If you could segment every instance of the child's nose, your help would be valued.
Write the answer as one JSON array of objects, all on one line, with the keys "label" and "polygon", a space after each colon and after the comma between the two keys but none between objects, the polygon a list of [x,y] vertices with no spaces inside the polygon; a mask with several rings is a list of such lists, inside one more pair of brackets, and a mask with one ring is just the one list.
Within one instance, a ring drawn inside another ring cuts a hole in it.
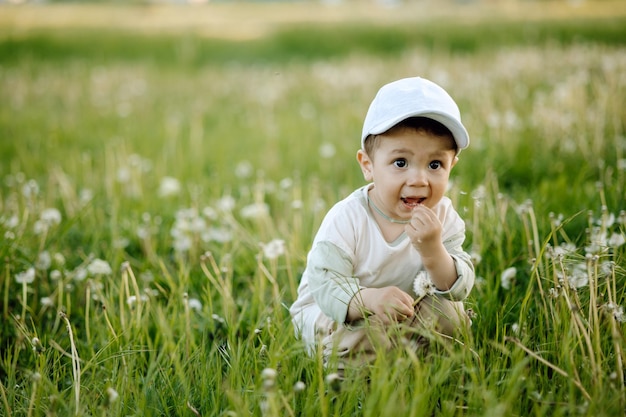
[{"label": "child's nose", "polygon": [[425,185],[428,183],[427,174],[426,170],[420,169],[414,169],[410,171],[409,176],[407,183],[410,185],[418,186]]}]

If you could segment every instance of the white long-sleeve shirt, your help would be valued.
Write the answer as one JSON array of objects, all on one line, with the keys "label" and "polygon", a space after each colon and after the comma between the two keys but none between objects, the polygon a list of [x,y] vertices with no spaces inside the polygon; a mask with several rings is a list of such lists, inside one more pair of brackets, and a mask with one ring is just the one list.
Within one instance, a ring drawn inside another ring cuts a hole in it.
[{"label": "white long-sleeve shirt", "polygon": [[[324,219],[317,233],[307,259],[307,264],[298,289],[298,297],[291,307],[290,311],[297,331],[308,345],[314,344],[315,322],[321,312],[339,324],[345,321],[350,301],[361,288],[380,288],[388,286],[395,286],[416,297],[413,287],[414,281],[419,272],[425,269],[419,254],[412,245],[406,233],[402,233],[395,241],[389,243],[385,240],[369,207],[367,199],[369,185],[358,189],[349,196],[333,206]],[[433,208],[443,226],[442,239],[445,248],[454,260],[458,277],[452,288],[445,292],[435,291],[439,295],[455,301],[460,301],[466,298],[473,287],[475,276],[470,257],[462,248],[465,237],[465,224],[453,207],[449,198],[445,197]]]}]

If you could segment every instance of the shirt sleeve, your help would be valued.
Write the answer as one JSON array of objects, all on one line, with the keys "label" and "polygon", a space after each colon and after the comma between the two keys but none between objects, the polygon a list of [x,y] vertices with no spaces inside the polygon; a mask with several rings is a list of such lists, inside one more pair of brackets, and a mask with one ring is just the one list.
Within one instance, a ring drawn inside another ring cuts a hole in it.
[{"label": "shirt sleeve", "polygon": [[465,233],[462,231],[455,234],[444,241],[444,246],[454,261],[457,273],[457,279],[453,286],[447,291],[434,290],[437,294],[454,301],[462,301],[468,296],[474,284],[475,278],[474,268],[469,254],[463,250],[462,245],[465,239]]},{"label": "shirt sleeve", "polygon": [[350,257],[341,249],[332,243],[325,241],[321,241],[314,246],[308,256],[306,273],[311,294],[323,313],[338,323],[343,323],[346,318],[350,301],[360,291],[359,279],[352,276],[353,266]]}]

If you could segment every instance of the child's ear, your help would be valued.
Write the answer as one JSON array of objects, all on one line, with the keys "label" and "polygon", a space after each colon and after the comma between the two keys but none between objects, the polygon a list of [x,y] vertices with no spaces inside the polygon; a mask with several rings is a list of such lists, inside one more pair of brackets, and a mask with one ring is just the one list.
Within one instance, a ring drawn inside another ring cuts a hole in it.
[{"label": "child's ear", "polygon": [[365,151],[361,149],[359,149],[356,156],[358,162],[360,166],[365,180],[369,182],[373,181],[373,175],[372,171],[373,167],[373,162]]},{"label": "child's ear", "polygon": [[455,156],[452,161],[451,166],[452,169],[457,163],[459,159],[458,156]]}]

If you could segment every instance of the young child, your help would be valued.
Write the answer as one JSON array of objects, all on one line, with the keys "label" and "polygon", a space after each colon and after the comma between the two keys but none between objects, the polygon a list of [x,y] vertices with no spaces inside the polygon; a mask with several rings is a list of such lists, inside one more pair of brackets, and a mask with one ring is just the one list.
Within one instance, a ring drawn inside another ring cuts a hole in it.
[{"label": "young child", "polygon": [[465,237],[465,224],[445,195],[450,173],[457,161],[459,152],[469,145],[469,136],[462,123],[457,105],[444,89],[429,80],[416,77],[398,80],[382,87],[370,105],[364,123],[360,147],[356,157],[368,185],[361,187],[331,209],[323,220],[307,258],[307,265],[299,286],[297,299],[290,310],[296,330],[312,353],[320,342],[327,360],[334,352],[341,359],[355,358],[359,362],[374,358],[378,349],[387,349],[397,343],[398,327],[420,332],[433,330],[450,336],[469,324],[462,302],[470,293],[475,277],[470,257],[462,248]]}]

